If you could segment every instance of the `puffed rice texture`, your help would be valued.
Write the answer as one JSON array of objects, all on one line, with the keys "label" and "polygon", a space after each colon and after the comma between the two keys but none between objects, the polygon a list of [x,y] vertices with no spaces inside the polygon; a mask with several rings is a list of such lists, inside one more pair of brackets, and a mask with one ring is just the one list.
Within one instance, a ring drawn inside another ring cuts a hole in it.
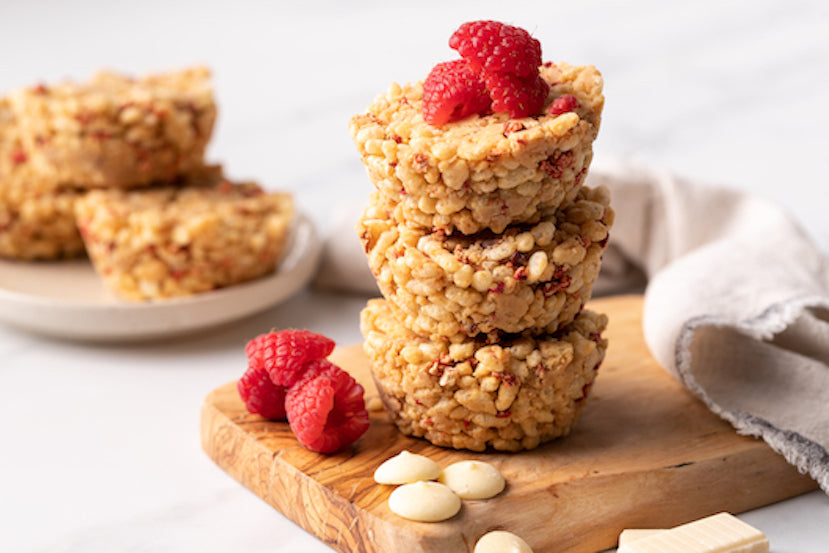
[{"label": "puffed rice texture", "polygon": [[73,188],[57,190],[54,184],[34,171],[27,151],[21,142],[16,121],[5,98],[0,98],[0,257],[23,260],[50,260],[77,256],[83,253],[84,247],[75,223],[74,205],[81,192]]},{"label": "puffed rice texture", "polygon": [[37,171],[56,184],[87,188],[140,186],[156,181],[170,181],[178,175],[195,169],[204,163],[204,152],[211,136],[216,116],[216,109],[207,68],[197,67],[186,70],[152,75],[136,79],[104,71],[85,83],[65,82],[51,86],[41,85],[15,91],[10,95],[11,106],[19,122],[23,142]]},{"label": "puffed rice texture", "polygon": [[232,183],[221,178],[217,184],[208,178],[206,183],[155,187],[133,190],[96,190],[88,193],[76,203],[76,216],[87,250],[96,269],[110,289],[125,298],[135,300],[159,299],[194,294],[251,280],[273,272],[287,242],[293,214],[293,199],[288,193],[266,193],[255,183]]},{"label": "puffed rice texture", "polygon": [[514,333],[523,331],[552,332],[572,321],[591,295],[614,216],[607,189],[582,187],[573,203],[533,224],[509,226],[502,234],[485,233],[447,236],[440,231],[430,232],[396,221],[391,208],[375,192],[357,227],[372,272],[382,293],[401,322],[416,333],[437,341],[458,334],[473,336],[480,333],[501,332]]},{"label": "puffed rice texture", "polygon": [[388,414],[403,434],[424,438],[438,446],[482,451],[488,448],[510,451],[532,449],[545,442],[569,433],[582,410],[589,391],[606,350],[607,342],[601,335],[607,325],[607,316],[583,310],[575,321],[555,334],[502,337],[500,343],[489,343],[485,340],[456,336],[454,341],[430,341],[411,332],[396,320],[386,300],[371,299],[361,313],[361,329],[365,337],[364,349],[370,361],[372,373]]},{"label": "puffed rice texture", "polygon": [[[498,233],[509,224],[536,220],[539,211],[556,208],[567,202],[583,181],[592,157],[592,144],[598,133],[604,100],[602,75],[593,67],[559,63],[542,66],[541,74],[552,87],[546,105],[563,94],[574,94],[580,103],[576,110],[556,116],[550,115],[511,119],[504,113],[470,117],[438,128],[425,123],[421,113],[423,88],[421,82],[402,86],[393,83],[388,92],[377,97],[365,114],[354,116],[350,122],[350,131],[371,180],[383,194],[401,204],[411,223],[452,233],[457,230],[468,235],[488,228]],[[493,206],[504,212],[493,213]]]}]

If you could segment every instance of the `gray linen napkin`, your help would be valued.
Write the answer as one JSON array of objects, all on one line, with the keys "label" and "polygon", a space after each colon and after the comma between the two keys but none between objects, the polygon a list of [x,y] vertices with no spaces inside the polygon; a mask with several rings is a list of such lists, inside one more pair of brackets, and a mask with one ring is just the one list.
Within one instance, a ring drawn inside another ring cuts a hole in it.
[{"label": "gray linen napkin", "polygon": [[[829,264],[829,260],[809,239],[787,213],[774,204],[742,192],[693,183],[659,171],[620,166],[609,172],[592,171],[587,186],[608,185],[617,216],[594,295],[626,291],[646,282],[643,331],[648,345],[657,361],[714,412],[731,423],[740,433],[760,437],[802,472],[810,474],[829,494]],[[326,244],[317,284],[353,292],[378,294],[353,228],[362,208],[354,205],[343,213]]]}]

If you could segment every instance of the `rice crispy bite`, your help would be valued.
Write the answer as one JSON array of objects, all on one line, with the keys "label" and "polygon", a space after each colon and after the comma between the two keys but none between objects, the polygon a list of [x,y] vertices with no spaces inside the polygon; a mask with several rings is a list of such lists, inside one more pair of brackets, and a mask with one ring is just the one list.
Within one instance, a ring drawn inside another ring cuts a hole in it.
[{"label": "rice crispy bite", "polygon": [[8,188],[0,180],[0,257],[23,260],[49,260],[76,257],[83,253],[84,247],[75,223],[74,212],[74,205],[82,192],[71,190],[27,194],[19,187]]},{"label": "rice crispy bite", "polygon": [[53,86],[40,85],[11,93],[10,100],[21,130],[21,136],[35,169],[55,184],[87,188],[140,186],[156,181],[168,181],[203,164],[204,153],[217,115],[207,68],[197,67],[181,71],[159,74],[136,79],[104,71],[85,83],[64,83]]},{"label": "rice crispy bite", "polygon": [[593,189],[581,187],[574,202],[532,224],[512,225],[499,234],[484,232],[470,236],[426,231],[397,221],[375,193],[357,228],[379,288],[402,324],[424,337],[439,340],[461,333],[469,336],[496,331],[514,333],[523,331],[552,332],[571,322],[590,297],[614,215],[609,205],[609,191],[603,187]]},{"label": "rice crispy bite", "polygon": [[5,98],[0,98],[0,257],[24,260],[49,260],[80,255],[84,249],[82,241],[75,224],[74,204],[80,192],[74,189],[56,190],[53,184],[33,171],[28,154],[21,143],[15,120]]},{"label": "rice crispy bite", "polygon": [[488,228],[499,233],[509,224],[535,221],[543,211],[557,208],[569,201],[583,181],[592,157],[592,144],[598,133],[604,100],[602,75],[592,66],[574,66],[564,63],[542,65],[541,76],[551,85],[546,106],[562,95],[573,94],[578,101],[577,109],[558,115],[543,115],[512,119],[505,113],[472,116],[437,128],[425,123],[422,113],[423,82],[401,86],[393,84],[387,93],[376,98],[366,113],[351,118],[350,131],[371,180],[387,199],[399,203],[411,222],[427,228],[438,228],[450,234],[456,230],[468,235]]},{"label": "rice crispy bite", "polygon": [[361,329],[365,337],[364,349],[371,362],[372,373],[387,412],[403,434],[424,438],[438,446],[482,451],[488,448],[510,451],[531,449],[549,440],[568,434],[579,416],[606,350],[607,342],[601,335],[607,324],[607,316],[583,310],[571,324],[552,334],[502,336],[497,344],[480,337],[474,338],[456,334],[451,340],[430,341],[410,331],[396,320],[386,299],[371,299],[361,314]]},{"label": "rice crispy bite", "polygon": [[76,203],[76,216],[87,250],[95,268],[109,288],[122,297],[133,300],[145,300],[190,295],[251,280],[273,272],[287,242],[294,211],[292,196],[287,193],[266,193],[255,183],[232,183],[224,179],[207,177],[201,182],[188,182],[183,185],[157,186],[134,190],[111,189],[90,191]]}]

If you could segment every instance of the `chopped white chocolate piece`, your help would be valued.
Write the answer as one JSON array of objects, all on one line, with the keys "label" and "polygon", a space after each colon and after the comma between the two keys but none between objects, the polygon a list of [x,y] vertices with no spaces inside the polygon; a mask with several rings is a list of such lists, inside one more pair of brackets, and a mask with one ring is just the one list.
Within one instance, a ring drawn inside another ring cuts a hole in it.
[{"label": "chopped white chocolate piece", "polygon": [[651,535],[620,546],[617,553],[769,553],[769,541],[763,533],[728,513],[718,514]]},{"label": "chopped white chocolate piece", "polygon": [[618,545],[621,546],[654,534],[666,531],[663,529],[625,529],[620,534],[618,541]]},{"label": "chopped white chocolate piece", "polygon": [[488,499],[500,493],[505,488],[505,479],[495,467],[485,462],[473,460],[467,460],[455,463],[445,468],[439,477],[439,481],[449,487],[463,499]]},{"label": "chopped white chocolate piece", "polygon": [[436,522],[446,520],[457,514],[461,507],[461,500],[451,489],[440,483],[429,481],[420,481],[415,483],[405,484],[397,488],[391,493],[388,502],[390,510],[403,518],[423,522]]},{"label": "chopped white chocolate piece", "polygon": [[520,537],[512,533],[505,531],[492,531],[481,537],[476,544],[473,553],[533,553],[531,547]]},{"label": "chopped white chocolate piece", "polygon": [[373,396],[366,400],[366,407],[368,411],[379,411],[383,409],[383,404],[381,399],[377,396]]},{"label": "chopped white chocolate piece", "polygon": [[433,480],[438,478],[441,473],[440,466],[432,460],[424,456],[404,450],[397,455],[386,460],[375,470],[374,479],[378,484],[405,484],[425,480]]}]

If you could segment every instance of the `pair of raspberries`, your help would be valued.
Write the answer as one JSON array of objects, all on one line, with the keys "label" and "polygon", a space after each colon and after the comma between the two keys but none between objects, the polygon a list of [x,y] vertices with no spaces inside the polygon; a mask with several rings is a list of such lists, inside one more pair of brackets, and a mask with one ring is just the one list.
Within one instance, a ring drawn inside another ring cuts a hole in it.
[{"label": "pair of raspberries", "polygon": [[308,449],[322,453],[332,453],[356,441],[369,428],[369,417],[364,402],[364,388],[346,372],[326,359],[335,347],[334,341],[324,336],[305,330],[284,330],[260,335],[249,341],[246,347],[248,369],[237,383],[237,389],[249,412],[274,420],[287,420],[295,436]]}]

